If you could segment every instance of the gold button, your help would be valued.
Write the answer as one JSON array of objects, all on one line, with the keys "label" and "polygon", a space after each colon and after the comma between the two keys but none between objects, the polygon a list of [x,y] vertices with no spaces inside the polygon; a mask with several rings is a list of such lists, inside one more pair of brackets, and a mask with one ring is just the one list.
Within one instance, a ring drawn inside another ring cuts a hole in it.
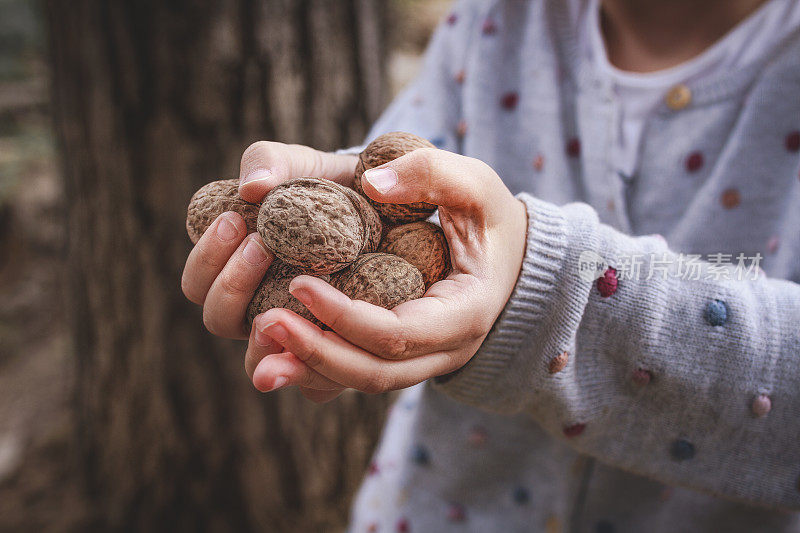
[{"label": "gold button", "polygon": [[680,110],[688,106],[692,98],[691,90],[685,85],[680,84],[671,88],[668,92],[665,99],[667,106],[673,110]]}]

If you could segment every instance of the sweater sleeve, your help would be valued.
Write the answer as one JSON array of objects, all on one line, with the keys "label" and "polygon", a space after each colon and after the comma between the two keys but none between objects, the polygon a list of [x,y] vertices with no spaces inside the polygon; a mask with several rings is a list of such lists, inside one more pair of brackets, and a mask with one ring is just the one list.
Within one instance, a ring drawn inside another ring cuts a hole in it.
[{"label": "sweater sleeve", "polygon": [[465,367],[435,385],[462,402],[503,413],[527,412],[547,430],[580,451],[612,465],[669,483],[699,489],[715,495],[775,507],[800,510],[800,285],[766,277],[748,260],[743,263],[752,271],[725,268],[720,260],[704,261],[671,252],[660,237],[630,237],[599,223],[595,212],[583,203],[558,207],[522,194],[529,218],[526,255],[514,293],[479,351]]}]

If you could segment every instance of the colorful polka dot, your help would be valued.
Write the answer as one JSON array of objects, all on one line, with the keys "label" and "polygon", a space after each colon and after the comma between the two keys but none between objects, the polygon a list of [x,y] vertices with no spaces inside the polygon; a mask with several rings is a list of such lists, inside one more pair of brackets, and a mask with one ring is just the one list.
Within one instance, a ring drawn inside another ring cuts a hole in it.
[{"label": "colorful polka dot", "polygon": [[615,202],[613,199],[609,199],[607,202],[606,206],[607,210],[612,212],[615,211],[616,205],[615,206]]},{"label": "colorful polka dot", "polygon": [[513,110],[517,107],[519,99],[518,93],[514,92],[508,92],[501,97],[501,105],[504,109],[509,111]]},{"label": "colorful polka dot", "polygon": [[761,394],[756,396],[753,400],[751,407],[753,414],[757,417],[762,417],[767,415],[770,411],[772,407],[771,398],[765,394]]},{"label": "colorful polka dot", "polygon": [[573,438],[578,436],[582,434],[586,428],[586,424],[582,423],[577,423],[563,428],[563,434],[568,438]]},{"label": "colorful polka dot", "polygon": [[721,300],[711,300],[706,307],[705,318],[708,323],[713,326],[722,326],[727,322],[729,313],[727,304]]},{"label": "colorful polka dot", "polygon": [[557,356],[551,359],[548,366],[548,370],[550,374],[554,374],[559,372],[563,370],[566,366],[568,362],[569,356],[568,352],[566,350]]},{"label": "colorful polka dot", "polygon": [[452,522],[463,522],[466,518],[466,513],[464,507],[458,504],[451,504],[448,509],[447,514],[447,519]]},{"label": "colorful polka dot", "polygon": [[369,465],[368,470],[368,475],[373,476],[373,475],[377,475],[380,471],[380,470],[376,462],[372,461]]},{"label": "colorful polka dot", "polygon": [[522,486],[519,486],[514,489],[512,494],[512,498],[515,503],[519,505],[523,505],[528,503],[530,499],[530,495],[528,489]]},{"label": "colorful polka dot", "polygon": [[545,533],[561,533],[562,529],[561,522],[557,515],[550,515],[547,519],[545,523]]},{"label": "colorful polka dot", "polygon": [[457,126],[457,130],[456,132],[459,137],[462,138],[467,134],[468,129],[467,124],[465,120],[461,120],[458,124]]},{"label": "colorful polka dot", "polygon": [[496,33],[498,29],[496,24],[491,17],[487,17],[484,21],[482,25],[482,29],[481,30],[484,35],[492,35]]},{"label": "colorful polka dot", "polygon": [[768,240],[767,245],[767,251],[771,254],[772,254],[776,253],[778,249],[780,244],[780,240],[777,236],[773,236]]},{"label": "colorful polka dot", "polygon": [[469,434],[468,439],[469,444],[474,447],[484,447],[488,440],[488,433],[482,426],[476,426],[472,428]]},{"label": "colorful polka dot", "polygon": [[465,70],[461,69],[463,70],[460,70],[455,74],[454,79],[458,84],[463,84],[465,80],[466,76]]},{"label": "colorful polka dot", "polygon": [[544,158],[542,154],[538,154],[534,159],[532,164],[534,169],[539,172],[543,171],[544,163]]},{"label": "colorful polka dot", "polygon": [[688,460],[693,458],[695,454],[695,449],[693,444],[683,439],[678,439],[671,444],[670,453],[673,459],[680,461]]},{"label": "colorful polka dot", "polygon": [[612,523],[607,521],[603,520],[597,522],[595,526],[595,533],[614,533],[615,529]]},{"label": "colorful polka dot", "polygon": [[734,188],[731,188],[724,191],[721,196],[721,203],[724,208],[728,209],[732,209],[740,205],[741,201],[741,196],[738,190]]},{"label": "colorful polka dot", "polygon": [[606,298],[615,294],[618,288],[617,270],[610,266],[605,272],[603,276],[597,280],[596,284],[598,291],[602,297]]},{"label": "colorful polka dot", "polygon": [[571,157],[575,158],[580,156],[581,150],[581,143],[579,138],[573,137],[568,140],[566,147],[566,153]]},{"label": "colorful polka dot", "polygon": [[693,172],[697,171],[703,167],[704,163],[704,158],[702,153],[697,151],[692,153],[686,158],[685,165],[687,172]]},{"label": "colorful polka dot", "polygon": [[458,20],[458,15],[455,13],[450,13],[446,20],[446,23],[451,26],[455,25]]},{"label": "colorful polka dot", "polygon": [[791,152],[795,152],[800,151],[800,131],[795,130],[791,132],[786,136],[785,141],[785,146],[787,150]]},{"label": "colorful polka dot", "polygon": [[378,524],[373,522],[372,524],[371,522],[367,528],[367,532],[370,533],[377,533],[379,529],[378,528]]},{"label": "colorful polka dot", "polygon": [[411,460],[415,463],[422,466],[430,464],[430,457],[428,451],[423,445],[417,445],[412,448],[411,453]]},{"label": "colorful polka dot", "polygon": [[652,373],[646,369],[638,368],[632,374],[631,378],[634,383],[640,386],[644,386],[649,384],[652,379]]},{"label": "colorful polka dot", "polygon": [[406,533],[410,532],[410,525],[409,521],[405,518],[401,518],[397,523],[396,527],[396,531],[399,533]]}]

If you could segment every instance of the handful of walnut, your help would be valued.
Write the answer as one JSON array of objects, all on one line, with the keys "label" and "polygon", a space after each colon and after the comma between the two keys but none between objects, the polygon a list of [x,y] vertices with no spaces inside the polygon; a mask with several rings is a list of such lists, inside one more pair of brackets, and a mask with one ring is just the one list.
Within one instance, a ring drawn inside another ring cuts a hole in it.
[{"label": "handful of walnut", "polygon": [[418,148],[433,146],[426,140],[408,133],[396,132],[381,136],[367,146],[360,156],[354,179],[355,191],[331,181],[309,177],[299,177],[285,182],[271,190],[260,205],[245,202],[238,196],[238,180],[222,180],[207,184],[194,194],[189,205],[186,226],[190,238],[195,244],[216,218],[225,211],[235,211],[243,217],[250,232],[258,231],[264,243],[276,257],[263,279],[248,307],[247,319],[251,324],[256,315],[276,307],[287,308],[308,319],[318,323],[311,313],[288,292],[290,280],[302,273],[322,278],[350,297],[390,309],[404,302],[421,297],[429,286],[446,277],[451,269],[448,246],[441,228],[424,220],[433,213],[437,206],[423,203],[404,205],[377,203],[363,195],[360,179],[366,170],[381,165]]}]

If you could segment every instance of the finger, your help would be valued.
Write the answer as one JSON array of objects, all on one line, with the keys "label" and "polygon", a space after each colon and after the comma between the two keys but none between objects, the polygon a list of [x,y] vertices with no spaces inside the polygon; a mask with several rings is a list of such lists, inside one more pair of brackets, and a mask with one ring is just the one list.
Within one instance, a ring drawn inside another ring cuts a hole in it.
[{"label": "finger", "polygon": [[241,244],[213,282],[204,302],[203,319],[207,329],[215,335],[227,338],[242,339],[247,338],[249,332],[245,327],[245,315],[247,307],[273,259],[272,254],[267,251],[258,233],[252,233]]},{"label": "finger", "polygon": [[301,394],[307,399],[313,402],[320,404],[329,402],[341,395],[344,389],[336,391],[328,391],[311,389],[309,388],[299,387]]},{"label": "finger", "polygon": [[[423,298],[404,303],[392,310],[387,310],[359,300],[352,300],[324,281],[311,276],[299,276],[290,283],[289,291],[318,318],[346,340],[372,353],[387,359],[405,359],[428,353],[455,349],[466,341],[481,339],[487,334],[496,317],[486,317],[487,302],[494,298],[483,289],[483,284],[471,276],[457,275],[433,285]],[[452,316],[459,316],[460,320],[452,320]]]},{"label": "finger", "polygon": [[376,393],[408,387],[431,377],[446,373],[460,366],[456,352],[439,352],[408,360],[392,361],[380,358],[348,342],[334,332],[322,330],[310,322],[285,309],[273,309],[257,317],[254,327],[282,345],[304,363],[324,376],[341,385],[369,393]]},{"label": "finger", "polygon": [[414,151],[383,165],[366,171],[362,179],[362,186],[366,194],[375,201],[387,203],[398,203],[425,202],[467,213],[481,212],[485,206],[492,206],[494,197],[503,192],[510,194],[494,171],[480,160],[432,148],[422,148]]},{"label": "finger", "polygon": [[266,141],[259,141],[249,146],[243,154],[240,166],[240,196],[248,202],[260,202],[268,191],[282,182],[296,177],[309,176],[333,180],[344,185],[351,185],[358,158],[353,155],[340,155],[316,150],[307,146],[286,144]]},{"label": "finger", "polygon": [[263,392],[267,392],[288,386],[298,386],[310,389],[341,392],[344,388],[339,384],[320,374],[312,369],[292,353],[284,352],[266,356],[258,364],[255,369],[252,380],[255,388]]},{"label": "finger", "polygon": [[239,214],[231,212],[226,212],[221,214],[203,234],[188,256],[183,273],[181,283],[183,292],[190,301],[202,305],[214,281],[247,234],[246,224]]},{"label": "finger", "polygon": [[251,328],[249,340],[244,362],[245,370],[250,380],[252,381],[256,367],[264,358],[273,354],[280,353],[284,351],[282,346],[269,337],[261,333],[255,328]]}]

